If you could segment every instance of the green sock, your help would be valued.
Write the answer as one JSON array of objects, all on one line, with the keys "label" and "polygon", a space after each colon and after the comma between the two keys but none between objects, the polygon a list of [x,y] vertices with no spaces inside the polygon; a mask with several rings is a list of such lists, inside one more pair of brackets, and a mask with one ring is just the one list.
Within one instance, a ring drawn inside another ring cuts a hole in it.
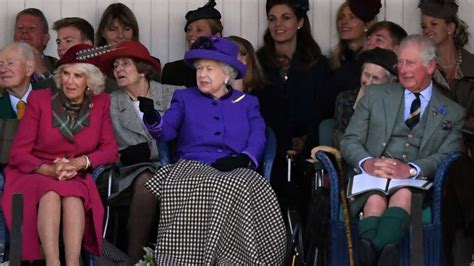
[{"label": "green sock", "polygon": [[377,249],[380,250],[386,245],[390,243],[393,244],[397,244],[402,241],[410,221],[410,215],[403,208],[397,207],[389,207],[384,213],[381,217],[378,227],[376,236],[372,242]]},{"label": "green sock", "polygon": [[365,239],[372,241],[373,241],[377,234],[377,230],[379,223],[381,217],[377,216],[369,216],[359,221],[358,226],[358,230],[360,238]]}]

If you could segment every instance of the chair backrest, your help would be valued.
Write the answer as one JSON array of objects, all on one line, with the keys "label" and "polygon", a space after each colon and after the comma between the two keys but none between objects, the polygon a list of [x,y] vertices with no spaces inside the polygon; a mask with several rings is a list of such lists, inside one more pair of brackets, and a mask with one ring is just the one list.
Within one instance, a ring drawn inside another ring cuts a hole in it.
[{"label": "chair backrest", "polygon": [[[267,127],[265,132],[266,136],[266,142],[265,149],[263,157],[262,172],[261,174],[269,181],[270,181],[271,172],[273,164],[274,159],[276,154],[276,137],[274,132],[271,128]],[[160,163],[162,167],[163,166],[167,165],[173,162],[172,157],[170,150],[169,143],[163,142],[157,142]]]},{"label": "chair backrest", "polygon": [[319,145],[324,146],[330,146],[334,147],[334,127],[335,123],[334,119],[326,119],[322,121],[321,121],[318,128],[319,132]]},{"label": "chair backrest", "polygon": [[276,137],[274,132],[271,128],[267,127],[265,132],[266,136],[266,142],[264,154],[263,159],[262,170],[262,174],[269,182],[270,180],[273,163],[276,153]]}]

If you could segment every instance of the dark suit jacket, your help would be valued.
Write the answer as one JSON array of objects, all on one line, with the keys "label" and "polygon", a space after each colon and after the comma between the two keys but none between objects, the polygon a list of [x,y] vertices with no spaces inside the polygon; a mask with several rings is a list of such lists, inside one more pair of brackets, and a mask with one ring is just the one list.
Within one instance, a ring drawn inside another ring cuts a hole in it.
[{"label": "dark suit jacket", "polygon": [[9,95],[5,90],[1,90],[0,93],[0,119],[13,119],[17,117],[17,116],[15,112],[11,106],[11,103]]},{"label": "dark suit jacket", "polygon": [[196,71],[192,68],[186,65],[183,60],[179,60],[165,64],[162,72],[161,81],[162,84],[176,85],[177,86],[193,87],[197,86],[196,77]]},{"label": "dark suit jacket", "polygon": [[[0,89],[0,119],[12,119],[17,118],[16,112],[15,112],[11,106],[11,103],[9,95],[7,91],[3,89]],[[45,87],[37,87],[33,85],[32,86],[32,90],[40,89]]]}]

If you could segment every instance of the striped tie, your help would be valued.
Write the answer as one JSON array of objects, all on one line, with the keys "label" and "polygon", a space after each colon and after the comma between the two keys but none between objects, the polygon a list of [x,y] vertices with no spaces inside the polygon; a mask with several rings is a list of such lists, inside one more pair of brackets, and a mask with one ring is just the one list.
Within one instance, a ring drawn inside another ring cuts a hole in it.
[{"label": "striped tie", "polygon": [[416,99],[414,99],[411,105],[410,111],[410,115],[409,116],[405,122],[407,126],[411,129],[413,129],[419,121],[420,119],[421,108],[420,93],[414,93]]},{"label": "striped tie", "polygon": [[21,100],[17,103],[17,119],[22,119],[23,116],[25,111],[26,104],[27,103]]}]

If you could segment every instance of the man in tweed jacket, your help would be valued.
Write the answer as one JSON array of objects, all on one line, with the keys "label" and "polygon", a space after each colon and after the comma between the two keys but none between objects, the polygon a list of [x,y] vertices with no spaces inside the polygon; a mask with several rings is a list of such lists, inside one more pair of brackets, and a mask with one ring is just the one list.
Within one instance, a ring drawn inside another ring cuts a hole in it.
[{"label": "man in tweed jacket", "polygon": [[[417,35],[412,35],[403,40],[399,49],[397,66],[400,84],[388,84],[369,88],[357,107],[341,143],[343,158],[358,172],[363,172],[383,178],[432,178],[438,165],[447,153],[462,150],[461,128],[463,123],[463,108],[442,95],[432,83],[432,75],[436,68],[436,48],[431,40]],[[397,265],[396,246],[403,238],[406,226],[410,219],[411,200],[412,192],[406,188],[401,188],[388,198],[384,195],[372,193],[363,197],[365,204],[363,208],[364,217],[359,223],[359,232],[363,249],[361,259],[364,265],[373,265],[379,252],[379,265]]]}]

